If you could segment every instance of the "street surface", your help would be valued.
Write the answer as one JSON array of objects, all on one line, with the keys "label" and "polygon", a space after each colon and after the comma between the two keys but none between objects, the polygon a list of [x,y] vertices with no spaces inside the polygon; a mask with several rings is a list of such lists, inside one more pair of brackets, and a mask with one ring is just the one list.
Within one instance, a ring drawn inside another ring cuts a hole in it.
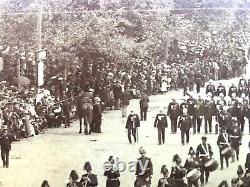
[{"label": "street surface", "polygon": [[[105,187],[105,183],[106,179],[103,175],[103,163],[112,155],[127,163],[134,161],[139,157],[138,148],[143,145],[147,153],[147,156],[152,158],[154,173],[152,180],[152,187],[156,187],[158,180],[161,176],[160,171],[161,165],[166,164],[171,170],[173,155],[177,153],[181,156],[184,165],[190,145],[196,149],[197,145],[201,142],[201,138],[204,134],[204,123],[202,126],[201,134],[191,135],[189,145],[181,146],[180,133],[174,135],[170,133],[170,120],[166,136],[166,141],[165,145],[158,145],[157,136],[157,129],[153,127],[154,117],[161,107],[165,107],[165,113],[170,100],[174,98],[181,103],[182,94],[182,90],[177,91],[171,91],[163,95],[150,96],[150,106],[147,121],[141,123],[139,130],[139,144],[128,144],[127,134],[125,127],[126,118],[121,118],[121,111],[108,111],[103,114],[102,133],[88,136],[78,133],[79,129],[79,121],[74,121],[70,128],[49,129],[43,134],[13,143],[12,150],[10,154],[10,169],[0,167],[0,176],[1,186],[12,187],[39,187],[44,179],[48,180],[51,187],[64,187],[72,169],[76,170],[80,177],[83,173],[83,164],[87,161],[91,162],[94,173],[98,175],[99,187]],[[244,166],[246,155],[249,151],[248,149],[249,135],[245,134],[242,139],[243,144],[240,148],[240,161],[230,164],[229,168],[211,173],[207,187],[216,187],[222,180],[226,180],[230,183],[231,179],[237,175],[236,171],[239,164]],[[120,176],[121,187],[132,187],[135,179],[135,175],[127,170]],[[214,156],[219,162],[219,150],[216,143],[217,139],[217,135],[213,134],[207,134],[208,141],[212,146]],[[127,112],[132,108],[139,114],[139,100],[132,100]],[[238,79],[223,81],[224,84],[229,86],[233,82],[238,83]],[[248,132],[248,123],[246,123],[246,132]],[[205,89],[202,89],[203,94]]]}]

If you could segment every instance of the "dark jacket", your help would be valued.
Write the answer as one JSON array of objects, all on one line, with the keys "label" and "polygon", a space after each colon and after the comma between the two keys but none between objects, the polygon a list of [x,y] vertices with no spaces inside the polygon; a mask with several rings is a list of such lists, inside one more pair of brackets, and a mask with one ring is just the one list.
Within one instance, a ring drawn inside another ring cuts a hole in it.
[{"label": "dark jacket", "polygon": [[125,128],[129,129],[133,128],[140,127],[140,120],[138,115],[136,114],[130,114],[127,119],[126,126]]},{"label": "dark jacket", "polygon": [[206,90],[206,94],[209,92],[211,92],[213,96],[215,92],[215,86],[211,84],[209,84],[208,86],[207,84]]},{"label": "dark jacket", "polygon": [[120,177],[120,175],[119,171],[113,171],[112,169],[108,171],[106,171],[104,172],[104,176],[108,177],[107,178],[106,185],[106,187],[118,187],[120,186],[120,182],[118,177]]},{"label": "dark jacket", "polygon": [[8,132],[6,135],[2,134],[0,136],[0,141],[1,149],[4,150],[11,150],[11,143],[13,142],[14,138],[15,137],[11,136]]},{"label": "dark jacket", "polygon": [[180,108],[178,103],[170,102],[172,103],[169,103],[167,115],[171,118],[177,118],[179,116],[180,112]]},{"label": "dark jacket", "polygon": [[166,114],[159,113],[161,114],[157,114],[156,117],[154,124],[154,127],[160,128],[164,128],[168,127],[167,118]]},{"label": "dark jacket", "polygon": [[140,108],[143,109],[147,109],[148,108],[149,98],[147,95],[143,95],[141,99],[140,100]]},{"label": "dark jacket", "polygon": [[226,133],[220,133],[217,140],[217,145],[218,145],[220,149],[222,149],[226,147],[230,146],[230,135]]},{"label": "dark jacket", "polygon": [[226,91],[225,86],[221,85],[217,87],[217,96],[219,96],[221,92],[222,93],[223,93],[225,97],[226,95]]},{"label": "dark jacket", "polygon": [[228,95],[229,96],[231,97],[232,95],[232,93],[236,93],[237,96],[237,87],[236,86],[232,86],[229,88]]},{"label": "dark jacket", "polygon": [[250,169],[250,153],[248,153],[246,159],[245,166],[245,168],[249,173]]},{"label": "dark jacket", "polygon": [[212,149],[210,144],[206,144],[206,146],[204,146],[201,144],[200,143],[197,147],[196,152],[196,156],[200,158],[203,158],[212,157],[213,155]]},{"label": "dark jacket", "polygon": [[88,177],[90,180],[89,182],[88,180],[86,187],[94,187],[98,185],[98,183],[97,176],[95,174],[91,174],[87,175],[89,174],[86,174],[82,175],[82,177],[80,181],[81,184],[85,185],[86,183],[86,179],[84,178]]},{"label": "dark jacket", "polygon": [[126,92],[122,93],[121,99],[122,103],[124,106],[128,106],[129,105],[130,97],[130,93],[129,92]]},{"label": "dark jacket", "polygon": [[180,116],[178,124],[178,129],[179,127],[181,131],[185,131],[189,130],[192,126],[192,121],[190,116],[188,115],[184,115],[184,114]]}]

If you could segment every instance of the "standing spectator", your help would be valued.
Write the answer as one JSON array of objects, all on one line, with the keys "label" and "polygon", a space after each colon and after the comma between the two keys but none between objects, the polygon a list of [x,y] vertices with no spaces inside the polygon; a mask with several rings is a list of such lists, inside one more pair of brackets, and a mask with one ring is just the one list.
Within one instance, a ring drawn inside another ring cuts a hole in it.
[{"label": "standing spectator", "polygon": [[93,110],[93,117],[91,127],[91,132],[100,133],[101,133],[101,126],[102,116],[102,112],[101,99],[99,97],[95,97],[94,101]]},{"label": "standing spectator", "polygon": [[144,92],[140,100],[140,113],[141,121],[146,121],[147,119],[147,114],[148,108],[149,98],[147,94],[145,93]]},{"label": "standing spectator", "polygon": [[3,163],[3,167],[4,167],[8,168],[9,166],[9,153],[11,149],[11,143],[13,142],[13,138],[8,131],[8,129],[7,125],[3,125],[3,132],[0,137],[1,152],[1,156]]},{"label": "standing spectator", "polygon": [[62,113],[64,117],[64,120],[65,128],[70,127],[70,110],[71,106],[69,101],[66,100],[66,96],[64,96],[64,100],[61,107],[62,109]]},{"label": "standing spectator", "polygon": [[130,98],[130,94],[129,90],[126,90],[126,91],[122,93],[121,99],[122,109],[122,117],[127,117],[127,108],[129,104]]},{"label": "standing spectator", "polygon": [[114,93],[115,107],[114,105],[115,110],[118,110],[120,107],[120,100],[122,92],[122,88],[118,81],[116,82],[115,80],[115,84],[113,86],[113,95]]}]

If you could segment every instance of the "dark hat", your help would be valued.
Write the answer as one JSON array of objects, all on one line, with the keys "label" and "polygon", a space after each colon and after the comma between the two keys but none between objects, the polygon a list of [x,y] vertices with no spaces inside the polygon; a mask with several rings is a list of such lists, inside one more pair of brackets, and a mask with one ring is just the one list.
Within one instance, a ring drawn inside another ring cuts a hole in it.
[{"label": "dark hat", "polygon": [[193,147],[190,147],[188,155],[195,155],[195,151],[194,151]]},{"label": "dark hat", "polygon": [[109,157],[108,161],[113,162],[114,162],[114,160],[113,156],[109,156]]},{"label": "dark hat", "polygon": [[181,159],[179,155],[177,154],[175,154],[173,158],[173,162],[180,163],[181,163]]},{"label": "dark hat", "polygon": [[89,171],[93,170],[92,169],[90,162],[86,162],[84,165],[84,170]]},{"label": "dark hat", "polygon": [[77,172],[74,170],[72,170],[70,174],[70,176],[72,179],[73,180],[78,180],[79,177],[78,176]]},{"label": "dark hat", "polygon": [[238,175],[243,175],[244,173],[243,169],[241,165],[238,165],[237,174]]},{"label": "dark hat", "polygon": [[239,180],[238,178],[234,178],[231,180],[231,184],[237,184]]},{"label": "dark hat", "polygon": [[168,173],[168,169],[167,169],[166,165],[163,165],[161,168],[161,174],[167,175],[166,174]]},{"label": "dark hat", "polygon": [[201,140],[202,139],[203,140],[207,140],[207,137],[206,136],[202,136]]}]

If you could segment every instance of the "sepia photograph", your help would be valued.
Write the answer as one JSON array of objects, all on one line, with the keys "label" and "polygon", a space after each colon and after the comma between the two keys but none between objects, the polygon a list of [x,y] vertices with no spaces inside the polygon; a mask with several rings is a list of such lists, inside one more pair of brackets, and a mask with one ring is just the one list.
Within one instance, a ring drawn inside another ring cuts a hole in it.
[{"label": "sepia photograph", "polygon": [[0,0],[0,183],[0,187],[203,187],[250,187],[250,0]]}]

